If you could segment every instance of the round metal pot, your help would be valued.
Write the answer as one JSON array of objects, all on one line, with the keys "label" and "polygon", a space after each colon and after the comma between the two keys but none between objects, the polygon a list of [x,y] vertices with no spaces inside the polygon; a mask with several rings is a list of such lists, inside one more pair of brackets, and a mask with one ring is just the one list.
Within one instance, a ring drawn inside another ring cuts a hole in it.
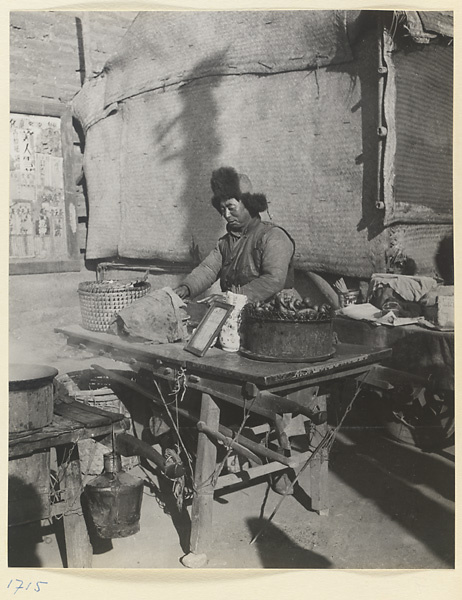
[{"label": "round metal pot", "polygon": [[286,362],[313,362],[328,359],[335,353],[333,346],[333,320],[294,321],[271,319],[255,319],[246,315],[241,324],[241,355],[259,360]]},{"label": "round metal pot", "polygon": [[53,379],[58,374],[58,370],[52,367],[44,365],[9,364],[9,433],[17,433],[40,429],[51,423],[53,418]]}]

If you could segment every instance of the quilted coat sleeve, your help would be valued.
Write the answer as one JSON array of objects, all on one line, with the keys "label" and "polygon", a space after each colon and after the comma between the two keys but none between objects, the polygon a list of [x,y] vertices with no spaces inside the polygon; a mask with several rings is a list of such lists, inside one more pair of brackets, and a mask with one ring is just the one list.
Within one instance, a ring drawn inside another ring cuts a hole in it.
[{"label": "quilted coat sleeve", "polygon": [[219,245],[218,243],[213,250],[209,254],[185,279],[181,284],[184,285],[189,289],[190,297],[193,298],[210,287],[219,277],[222,266],[222,256]]},{"label": "quilted coat sleeve", "polygon": [[248,283],[240,287],[239,293],[245,294],[250,302],[262,301],[266,301],[284,288],[288,273],[289,266],[295,250],[293,241],[289,237],[281,228],[274,227],[265,235],[262,241],[262,257],[261,272],[260,276]]}]

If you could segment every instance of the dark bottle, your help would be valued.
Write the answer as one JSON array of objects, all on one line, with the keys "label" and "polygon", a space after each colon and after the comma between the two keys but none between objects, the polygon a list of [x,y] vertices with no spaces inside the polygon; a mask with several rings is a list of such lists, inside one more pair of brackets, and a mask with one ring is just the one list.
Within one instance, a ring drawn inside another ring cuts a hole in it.
[{"label": "dark bottle", "polygon": [[104,455],[104,468],[102,474],[89,482],[85,487],[85,494],[89,510],[98,535],[102,538],[118,538],[130,536],[138,532],[140,528],[139,524],[143,490],[143,481],[136,479],[122,470],[121,456],[113,452]]}]

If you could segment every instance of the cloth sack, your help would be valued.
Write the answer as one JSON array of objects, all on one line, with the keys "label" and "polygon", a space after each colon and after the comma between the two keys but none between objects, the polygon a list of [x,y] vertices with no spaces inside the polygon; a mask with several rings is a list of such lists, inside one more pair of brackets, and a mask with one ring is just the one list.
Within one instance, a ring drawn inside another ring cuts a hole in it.
[{"label": "cloth sack", "polygon": [[375,306],[386,311],[391,310],[399,317],[409,317],[414,318],[422,315],[422,311],[421,301],[427,293],[436,287],[437,283],[435,279],[431,277],[411,276],[396,274],[379,273],[372,276],[368,292],[368,301]]},{"label": "cloth sack", "polygon": [[433,277],[411,276],[396,274],[380,273],[382,274],[374,274],[371,279],[368,296],[370,298],[377,294],[383,287],[389,287],[404,300],[412,302],[419,302],[424,295],[437,286],[437,282]]},{"label": "cloth sack", "polygon": [[155,290],[143,297],[135,301],[120,311],[116,317],[117,328],[120,333],[149,340],[157,344],[170,343],[186,340],[187,336],[186,320],[189,318],[185,310],[185,304],[179,296],[170,288],[165,288]]}]

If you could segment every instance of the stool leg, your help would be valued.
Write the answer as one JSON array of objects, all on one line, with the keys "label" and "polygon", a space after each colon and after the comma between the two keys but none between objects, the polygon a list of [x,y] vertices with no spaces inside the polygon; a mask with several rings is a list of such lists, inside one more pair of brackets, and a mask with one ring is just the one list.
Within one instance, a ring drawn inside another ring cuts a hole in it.
[{"label": "stool leg", "polygon": [[90,568],[92,564],[92,550],[82,509],[80,499],[82,488],[79,454],[77,445],[71,444],[70,445],[60,446],[56,448],[59,469],[62,470],[64,487],[66,495],[66,506],[63,521],[66,549],[68,568]]},{"label": "stool leg", "polygon": [[[328,515],[329,511],[328,484],[328,450],[325,447],[316,453],[311,462],[310,467],[310,483],[311,509],[322,515]],[[328,429],[327,423],[316,426],[311,440],[311,446],[316,447],[326,434]],[[319,410],[323,411],[327,410],[327,395],[318,395],[317,400]]]},{"label": "stool leg", "polygon": [[[207,554],[212,538],[213,497],[214,489],[212,477],[216,467],[216,460],[217,452],[215,444],[209,439],[205,433],[199,432],[198,437],[197,456],[196,460],[194,481],[195,487],[191,515],[191,525],[190,554],[182,559],[183,564],[188,567],[203,566],[207,563]],[[216,403],[210,395],[203,393],[202,397],[200,419],[210,428],[217,432],[219,426],[220,410]]]}]

